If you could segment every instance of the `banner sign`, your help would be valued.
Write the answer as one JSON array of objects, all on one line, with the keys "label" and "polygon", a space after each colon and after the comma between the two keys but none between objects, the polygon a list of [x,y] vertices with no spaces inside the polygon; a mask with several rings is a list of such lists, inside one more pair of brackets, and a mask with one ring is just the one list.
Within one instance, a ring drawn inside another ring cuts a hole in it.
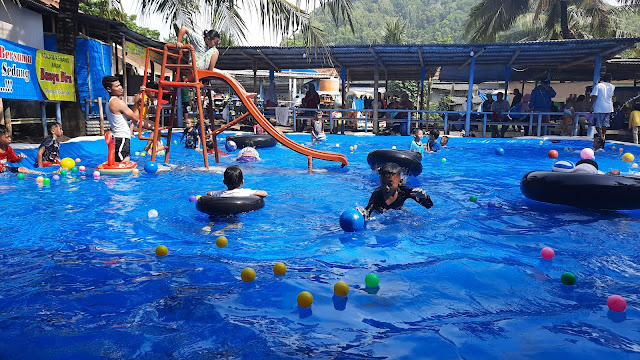
[{"label": "banner sign", "polygon": [[0,79],[0,98],[28,100],[46,100],[75,101],[76,97],[75,93],[73,73],[74,60],[72,56],[37,49],[14,43],[0,38],[0,64],[1,68]]},{"label": "banner sign", "polygon": [[[139,58],[139,62],[143,64],[146,59],[146,55],[147,49],[139,45],[126,41],[125,42],[125,49],[127,56],[134,56]],[[162,55],[154,51],[150,51],[150,61],[160,64],[162,64]]]}]

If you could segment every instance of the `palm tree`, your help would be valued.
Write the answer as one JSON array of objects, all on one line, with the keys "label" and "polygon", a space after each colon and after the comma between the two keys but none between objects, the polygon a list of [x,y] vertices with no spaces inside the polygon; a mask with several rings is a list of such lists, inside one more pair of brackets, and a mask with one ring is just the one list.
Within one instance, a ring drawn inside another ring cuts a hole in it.
[{"label": "palm tree", "polygon": [[384,44],[403,44],[406,34],[407,26],[407,22],[399,18],[394,19],[386,22],[385,27],[385,33],[383,37]]},{"label": "palm tree", "polygon": [[[543,38],[550,39],[558,38],[569,39],[579,37],[604,37],[611,36],[613,32],[616,10],[601,0],[484,0],[472,7],[465,28],[465,35],[469,37],[470,42],[494,42],[499,33],[504,32],[517,25],[520,18],[528,14],[533,14],[532,25],[536,27],[536,23],[540,22],[544,31]],[[579,36],[572,30],[579,21],[586,25],[581,27]],[[637,2],[640,6],[640,0],[626,0]]]}]

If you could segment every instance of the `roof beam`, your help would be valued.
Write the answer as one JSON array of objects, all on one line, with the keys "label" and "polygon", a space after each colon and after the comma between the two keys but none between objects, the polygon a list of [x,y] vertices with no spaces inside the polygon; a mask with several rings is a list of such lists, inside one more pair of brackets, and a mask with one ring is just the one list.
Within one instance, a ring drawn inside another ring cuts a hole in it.
[{"label": "roof beam", "polygon": [[424,66],[424,62],[422,52],[422,47],[419,47],[418,49],[418,53],[421,66],[422,69]]},{"label": "roof beam", "polygon": [[[474,59],[478,57],[487,50],[484,48],[477,52],[474,52],[474,55],[469,57],[463,64],[458,67],[458,70],[462,69],[470,63],[472,59]],[[473,53],[473,50],[472,51]]]},{"label": "roof beam", "polygon": [[277,66],[263,53],[261,49],[257,49],[257,51],[272,67],[277,71],[281,71],[281,69]]},{"label": "roof beam", "polygon": [[516,52],[514,54],[511,58],[507,66],[511,66],[518,56],[521,51],[521,48],[517,48]]},{"label": "roof beam", "polygon": [[379,57],[375,51],[371,46],[369,49],[373,56],[376,62],[377,63],[378,63],[382,66],[383,70],[387,68],[386,67],[382,60]]},{"label": "roof beam", "polygon": [[[621,45],[613,48],[600,54],[582,58],[567,64],[562,65],[555,68],[552,70],[559,70],[571,67],[585,62],[594,60],[598,55],[603,57],[607,55],[612,53],[616,53],[625,49],[629,47],[625,45]],[[542,72],[533,76],[533,79],[537,78],[542,75],[549,72],[549,69]]]}]

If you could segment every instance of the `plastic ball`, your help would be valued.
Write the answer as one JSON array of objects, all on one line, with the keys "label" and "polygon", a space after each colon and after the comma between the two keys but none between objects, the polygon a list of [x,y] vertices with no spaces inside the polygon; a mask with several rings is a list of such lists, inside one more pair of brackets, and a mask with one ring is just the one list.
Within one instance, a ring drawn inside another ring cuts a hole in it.
[{"label": "plastic ball", "polygon": [[625,162],[633,162],[635,159],[634,155],[630,153],[626,153],[622,156],[622,160]]},{"label": "plastic ball", "polygon": [[633,163],[635,164],[632,164],[632,168],[638,168],[638,164],[637,163]]},{"label": "plastic ball", "polygon": [[615,150],[617,148],[615,146],[611,146],[611,150]]},{"label": "plastic ball", "polygon": [[81,162],[81,159],[80,158],[76,158],[75,161],[76,165],[77,164]]},{"label": "plastic ball", "polygon": [[478,199],[477,196],[473,195],[472,194],[469,198],[470,201],[473,202],[477,202]]},{"label": "plastic ball", "polygon": [[396,146],[392,146],[392,149],[396,149]]},{"label": "plastic ball", "polygon": [[22,173],[18,173],[17,175],[17,179],[20,180],[24,180],[25,176],[26,175]]},{"label": "plastic ball", "polygon": [[177,140],[174,140],[173,143],[176,144],[178,143]]},{"label": "plastic ball", "polygon": [[78,170],[78,167],[75,166],[71,168],[71,171],[74,172],[78,172],[79,168]]},{"label": "plastic ball", "polygon": [[139,170],[136,168],[132,170],[133,175],[137,175],[139,174]]},{"label": "plastic ball", "polygon": [[195,202],[197,201],[197,197],[195,195],[191,195],[191,197],[190,195],[188,199],[189,201],[190,202]]},{"label": "plastic ball", "polygon": [[500,156],[504,155],[504,151],[505,152],[503,148],[496,148],[495,150],[495,154]]},{"label": "plastic ball", "polygon": [[353,147],[355,151],[357,149],[357,145],[355,145]]},{"label": "plastic ball", "polygon": [[141,155],[140,154],[140,152],[135,152],[134,154],[137,156]]},{"label": "plastic ball", "polygon": [[242,270],[241,275],[241,279],[245,282],[251,282],[255,280],[256,275],[255,271],[251,268],[246,268]]},{"label": "plastic ball", "polygon": [[625,151],[624,150],[623,148],[619,148],[619,152],[621,153]]},{"label": "plastic ball", "polygon": [[338,281],[334,286],[334,293],[336,296],[343,297],[347,296],[349,292],[349,287],[347,283],[343,281]]},{"label": "plastic ball", "polygon": [[353,151],[354,150],[353,146],[350,146],[350,150]]},{"label": "plastic ball", "polygon": [[361,213],[357,210],[347,210],[341,214],[340,219],[340,225],[343,230],[347,232],[354,232],[359,231],[363,229],[365,223],[364,218]]},{"label": "plastic ball", "polygon": [[549,247],[546,247],[541,250],[541,256],[546,260],[550,260],[554,257],[555,253],[553,249]]},{"label": "plastic ball", "polygon": [[73,159],[69,158],[65,158],[61,160],[60,165],[62,168],[66,169],[70,169],[74,167],[75,166],[75,162]]},{"label": "plastic ball", "polygon": [[96,178],[100,178],[101,175],[99,171],[94,171],[93,173],[93,177]]},{"label": "plastic ball", "polygon": [[571,286],[576,284],[577,280],[575,275],[573,273],[569,272],[566,272],[561,275],[561,282],[562,284]]},{"label": "plastic ball", "polygon": [[79,171],[84,172],[86,170],[85,166],[79,166],[78,169]]},{"label": "plastic ball", "polygon": [[45,177],[42,182],[44,184],[50,184],[50,180],[51,181],[49,178]]},{"label": "plastic ball", "polygon": [[580,154],[582,159],[592,159],[594,156],[594,151],[590,148],[584,148],[581,152]]},{"label": "plastic ball", "polygon": [[370,288],[374,288],[378,287],[379,283],[379,277],[374,273],[368,273],[365,278],[365,282],[366,286]]},{"label": "plastic ball", "polygon": [[338,143],[336,143],[336,147],[340,147],[340,144]]},{"label": "plastic ball", "polygon": [[141,158],[142,157],[146,156],[146,151],[145,153],[144,151],[140,153]]},{"label": "plastic ball", "polygon": [[60,180],[60,176],[58,175],[53,175],[52,179],[55,181],[59,181]]},{"label": "plastic ball", "polygon": [[166,256],[168,253],[168,249],[166,246],[162,245],[159,245],[155,250],[156,255],[159,256]]},{"label": "plastic ball", "polygon": [[623,312],[626,310],[627,304],[626,300],[621,296],[619,295],[613,295],[608,298],[607,303],[608,308],[612,311],[617,312]]},{"label": "plastic ball", "polygon": [[487,204],[488,207],[490,208],[494,208],[496,207],[496,203],[492,201],[489,201]]},{"label": "plastic ball", "polygon": [[225,143],[225,148],[227,152],[234,152],[237,148],[237,144],[233,141],[229,141]]},{"label": "plastic ball", "polygon": [[202,195],[198,195],[197,194],[196,199],[199,199],[201,196]]},{"label": "plastic ball", "polygon": [[149,173],[150,174],[154,174],[157,172],[158,168],[157,164],[156,163],[152,161],[149,161],[145,163],[144,168],[145,172]]},{"label": "plastic ball", "polygon": [[148,211],[148,217],[151,218],[156,218],[158,217],[158,213],[157,210],[153,209],[152,209]]},{"label": "plastic ball", "polygon": [[552,171],[557,172],[565,172],[569,173],[572,172],[576,165],[569,161],[558,161],[553,165],[552,170]]},{"label": "plastic ball", "polygon": [[558,152],[555,150],[550,150],[548,153],[548,157],[551,159],[556,159],[558,156]]},{"label": "plastic ball", "polygon": [[542,145],[543,145],[543,141],[540,141],[539,144]]},{"label": "plastic ball", "polygon": [[313,298],[312,294],[306,291],[303,291],[298,295],[297,300],[298,305],[302,308],[308,308],[311,306],[313,302]]},{"label": "plastic ball", "polygon": [[38,176],[36,179],[37,183],[42,183],[44,178],[42,176]]},{"label": "plastic ball", "polygon": [[226,237],[222,236],[221,236],[216,239],[216,246],[220,248],[222,248],[226,247],[228,243],[228,239]]},{"label": "plastic ball", "polygon": [[275,275],[283,275],[286,273],[287,269],[286,265],[285,264],[281,262],[276,262],[278,263],[274,264],[273,271]]},{"label": "plastic ball", "polygon": [[66,175],[68,171],[66,170],[68,169],[61,169],[60,171],[60,175],[62,175],[62,176]]}]

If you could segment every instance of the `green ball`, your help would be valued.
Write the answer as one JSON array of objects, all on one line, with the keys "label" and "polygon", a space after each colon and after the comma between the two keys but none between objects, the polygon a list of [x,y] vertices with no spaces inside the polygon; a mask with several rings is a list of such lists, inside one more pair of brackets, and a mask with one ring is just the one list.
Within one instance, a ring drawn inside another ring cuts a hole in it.
[{"label": "green ball", "polygon": [[172,142],[175,144],[177,144],[177,141],[175,140]]},{"label": "green ball", "polygon": [[18,180],[24,180],[25,176],[26,175],[22,173],[18,173],[17,176]]},{"label": "green ball", "polygon": [[43,184],[48,184],[50,183],[50,179],[45,177],[44,179],[43,177]]},{"label": "green ball", "polygon": [[61,169],[60,171],[60,175],[64,175],[63,176],[67,174],[67,170],[65,169]]},{"label": "green ball", "polygon": [[476,197],[478,196],[473,195],[471,196],[470,196],[469,200],[472,202],[476,202],[478,198]]},{"label": "green ball", "polygon": [[446,162],[446,158],[442,158],[441,160],[443,163]]},{"label": "green ball", "polygon": [[379,277],[374,273],[369,273],[365,278],[365,283],[367,287],[374,288],[378,286],[379,284]]},{"label": "green ball", "polygon": [[71,168],[71,171],[74,172],[78,172],[78,168],[75,166]]},{"label": "green ball", "polygon": [[576,277],[573,273],[569,272],[566,272],[561,275],[561,280],[562,284],[567,285],[571,285],[569,286],[575,285],[577,281]]}]

